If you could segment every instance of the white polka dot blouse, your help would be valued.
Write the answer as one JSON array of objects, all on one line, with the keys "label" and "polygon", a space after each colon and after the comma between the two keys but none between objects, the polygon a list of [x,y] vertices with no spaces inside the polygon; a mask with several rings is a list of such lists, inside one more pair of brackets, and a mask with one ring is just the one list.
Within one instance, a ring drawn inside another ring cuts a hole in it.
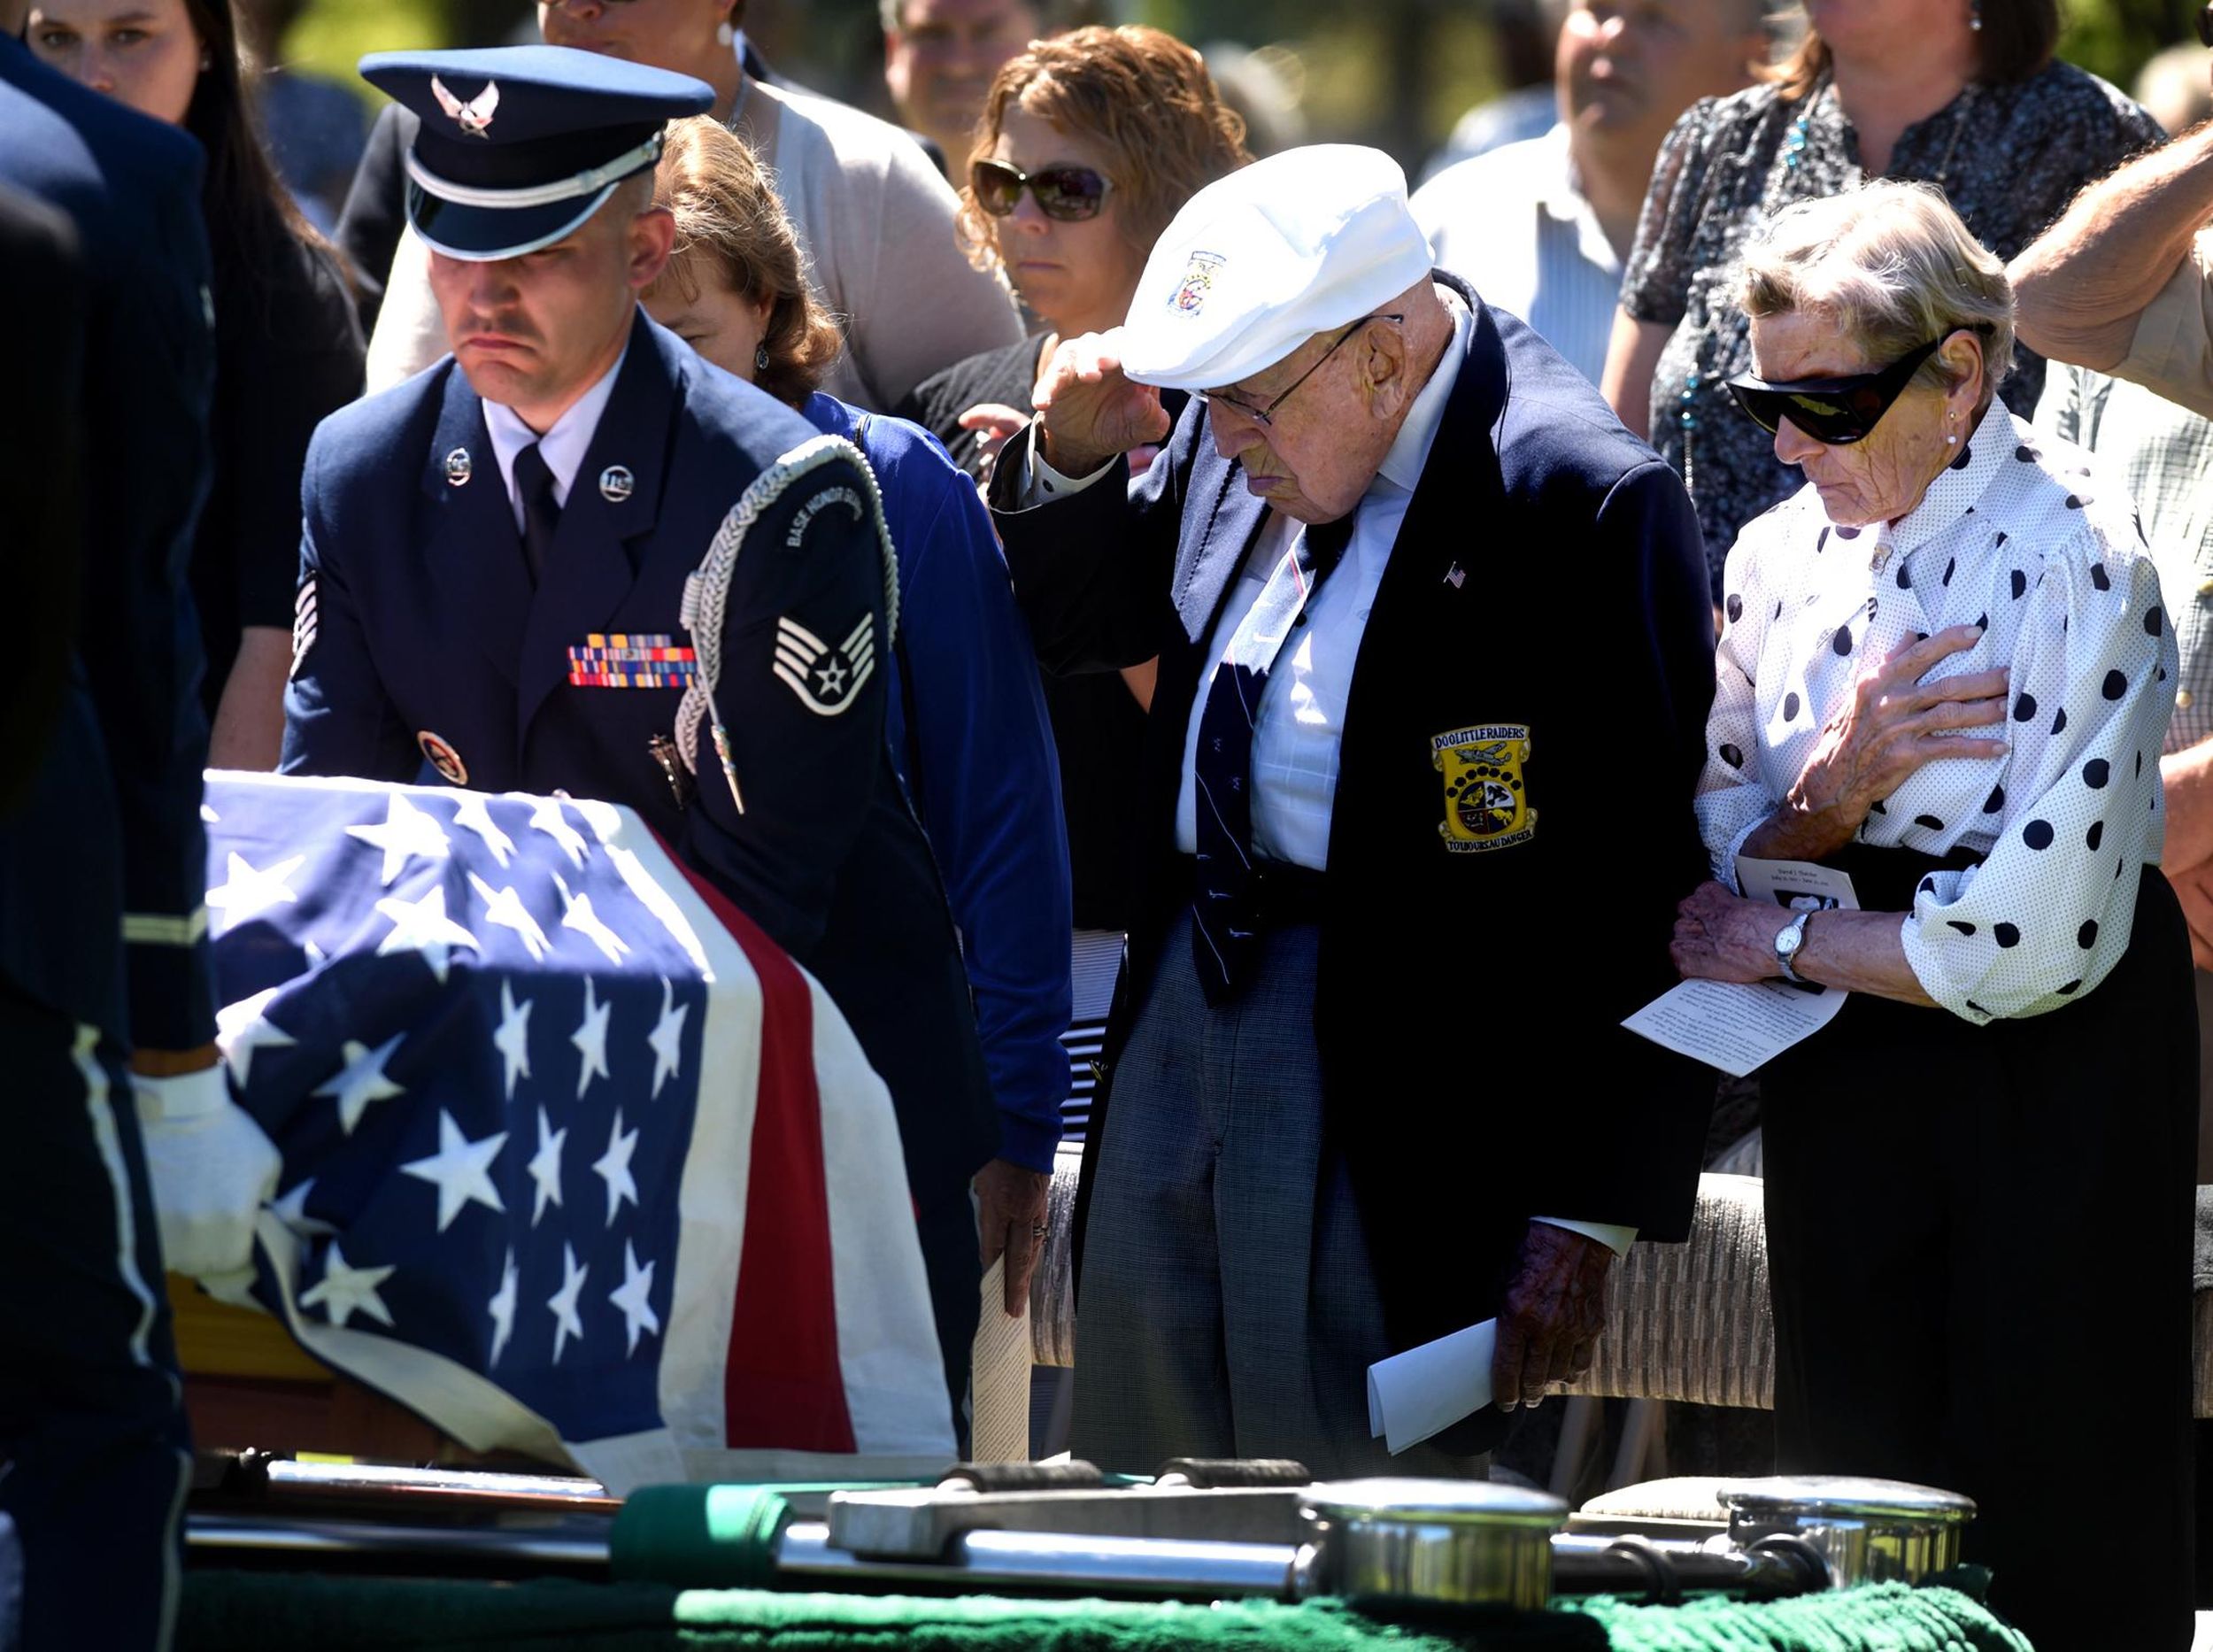
[{"label": "white polka dot blouse", "polygon": [[2003,757],[1930,761],[1874,807],[1856,840],[1941,857],[1958,848],[1983,856],[1980,865],[1926,875],[1901,928],[1906,959],[1935,1002],[1971,1023],[2046,1013],[2096,987],[2128,948],[2140,868],[2158,862],[2164,832],[2159,759],[2171,714],[2178,652],[2154,568],[2124,491],[2079,450],[2033,431],[1995,401],[1955,459],[1905,518],[1858,529],[1831,524],[1811,484],[1746,526],[1727,559],[1716,699],[1695,807],[1716,876],[1734,888],[1738,848],[1778,807],[1809,759],[1831,714],[1901,644],[1955,625],[1981,624],[1980,642],[1936,666],[1930,678],[2006,668],[2009,704],[2003,727],[1961,731],[2009,741]]}]

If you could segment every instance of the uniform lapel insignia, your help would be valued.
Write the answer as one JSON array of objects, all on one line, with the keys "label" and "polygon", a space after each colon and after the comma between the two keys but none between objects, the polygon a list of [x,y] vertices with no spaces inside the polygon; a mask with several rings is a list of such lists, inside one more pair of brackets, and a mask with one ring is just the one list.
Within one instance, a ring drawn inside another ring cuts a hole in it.
[{"label": "uniform lapel insignia", "polygon": [[459,488],[467,484],[473,475],[473,466],[470,454],[465,447],[455,447],[446,454],[444,461],[444,474],[450,487]]},{"label": "uniform lapel insignia", "polygon": [[422,730],[417,735],[419,747],[434,769],[450,783],[457,786],[466,786],[468,777],[467,768],[457,751],[451,744],[431,730]]},{"label": "uniform lapel insignia", "polygon": [[600,493],[610,503],[620,504],[630,498],[635,487],[635,479],[631,471],[624,466],[613,464],[601,472],[598,482]]},{"label": "uniform lapel insignia", "polygon": [[820,715],[838,715],[848,710],[874,670],[874,614],[866,613],[844,640],[834,647],[787,615],[779,618],[773,669],[807,708]]},{"label": "uniform lapel insignia", "polygon": [[1525,843],[1534,838],[1538,812],[1529,807],[1523,768],[1531,752],[1528,725],[1503,723],[1474,725],[1435,735],[1432,738],[1432,763],[1444,777],[1445,818],[1438,828],[1446,851],[1453,853],[1484,853]]}]

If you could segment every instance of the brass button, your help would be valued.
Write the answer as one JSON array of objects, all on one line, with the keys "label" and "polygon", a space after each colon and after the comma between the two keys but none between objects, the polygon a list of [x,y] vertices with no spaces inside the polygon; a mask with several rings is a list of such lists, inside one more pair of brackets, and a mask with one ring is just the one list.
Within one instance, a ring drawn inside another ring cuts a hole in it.
[{"label": "brass button", "polygon": [[2187,688],[2178,691],[2174,699],[2177,708],[2186,710],[2190,708],[2194,702],[2194,695]]},{"label": "brass button", "polygon": [[2213,579],[2209,579],[2198,585],[2197,593],[2201,597],[2213,597]]}]

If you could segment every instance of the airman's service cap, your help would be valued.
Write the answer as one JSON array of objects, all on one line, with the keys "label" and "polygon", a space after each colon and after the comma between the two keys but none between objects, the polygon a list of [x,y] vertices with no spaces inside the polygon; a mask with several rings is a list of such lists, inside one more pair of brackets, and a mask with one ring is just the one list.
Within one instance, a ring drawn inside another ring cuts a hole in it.
[{"label": "airman's service cap", "polygon": [[568,48],[528,46],[485,50],[377,53],[361,59],[362,76],[422,118],[406,159],[409,221],[430,248],[459,259],[482,261],[518,256],[561,241],[590,217],[622,180],[657,163],[667,121],[711,109],[714,94],[706,82],[660,69]]},{"label": "airman's service cap", "polygon": [[1405,176],[1396,162],[1376,149],[1349,145],[1315,145],[1280,152],[1215,181],[1190,198],[1155,243],[1136,290],[1121,342],[1122,369],[1134,380],[1166,388],[1204,390],[1228,386],[1276,364],[1315,334],[1349,326],[1422,281],[1432,269],[1430,248],[1408,208]]}]

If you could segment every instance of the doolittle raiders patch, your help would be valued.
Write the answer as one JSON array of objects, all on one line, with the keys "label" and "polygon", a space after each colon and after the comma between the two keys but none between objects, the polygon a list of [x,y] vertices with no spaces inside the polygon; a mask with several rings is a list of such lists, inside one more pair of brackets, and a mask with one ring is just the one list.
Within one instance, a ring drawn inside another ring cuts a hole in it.
[{"label": "doolittle raiders patch", "polygon": [[1532,839],[1538,820],[1538,811],[1529,806],[1523,769],[1531,749],[1528,725],[1499,723],[1474,725],[1432,736],[1432,764],[1444,776],[1445,817],[1438,827],[1445,849],[1451,853],[1484,853],[1521,845]]}]

